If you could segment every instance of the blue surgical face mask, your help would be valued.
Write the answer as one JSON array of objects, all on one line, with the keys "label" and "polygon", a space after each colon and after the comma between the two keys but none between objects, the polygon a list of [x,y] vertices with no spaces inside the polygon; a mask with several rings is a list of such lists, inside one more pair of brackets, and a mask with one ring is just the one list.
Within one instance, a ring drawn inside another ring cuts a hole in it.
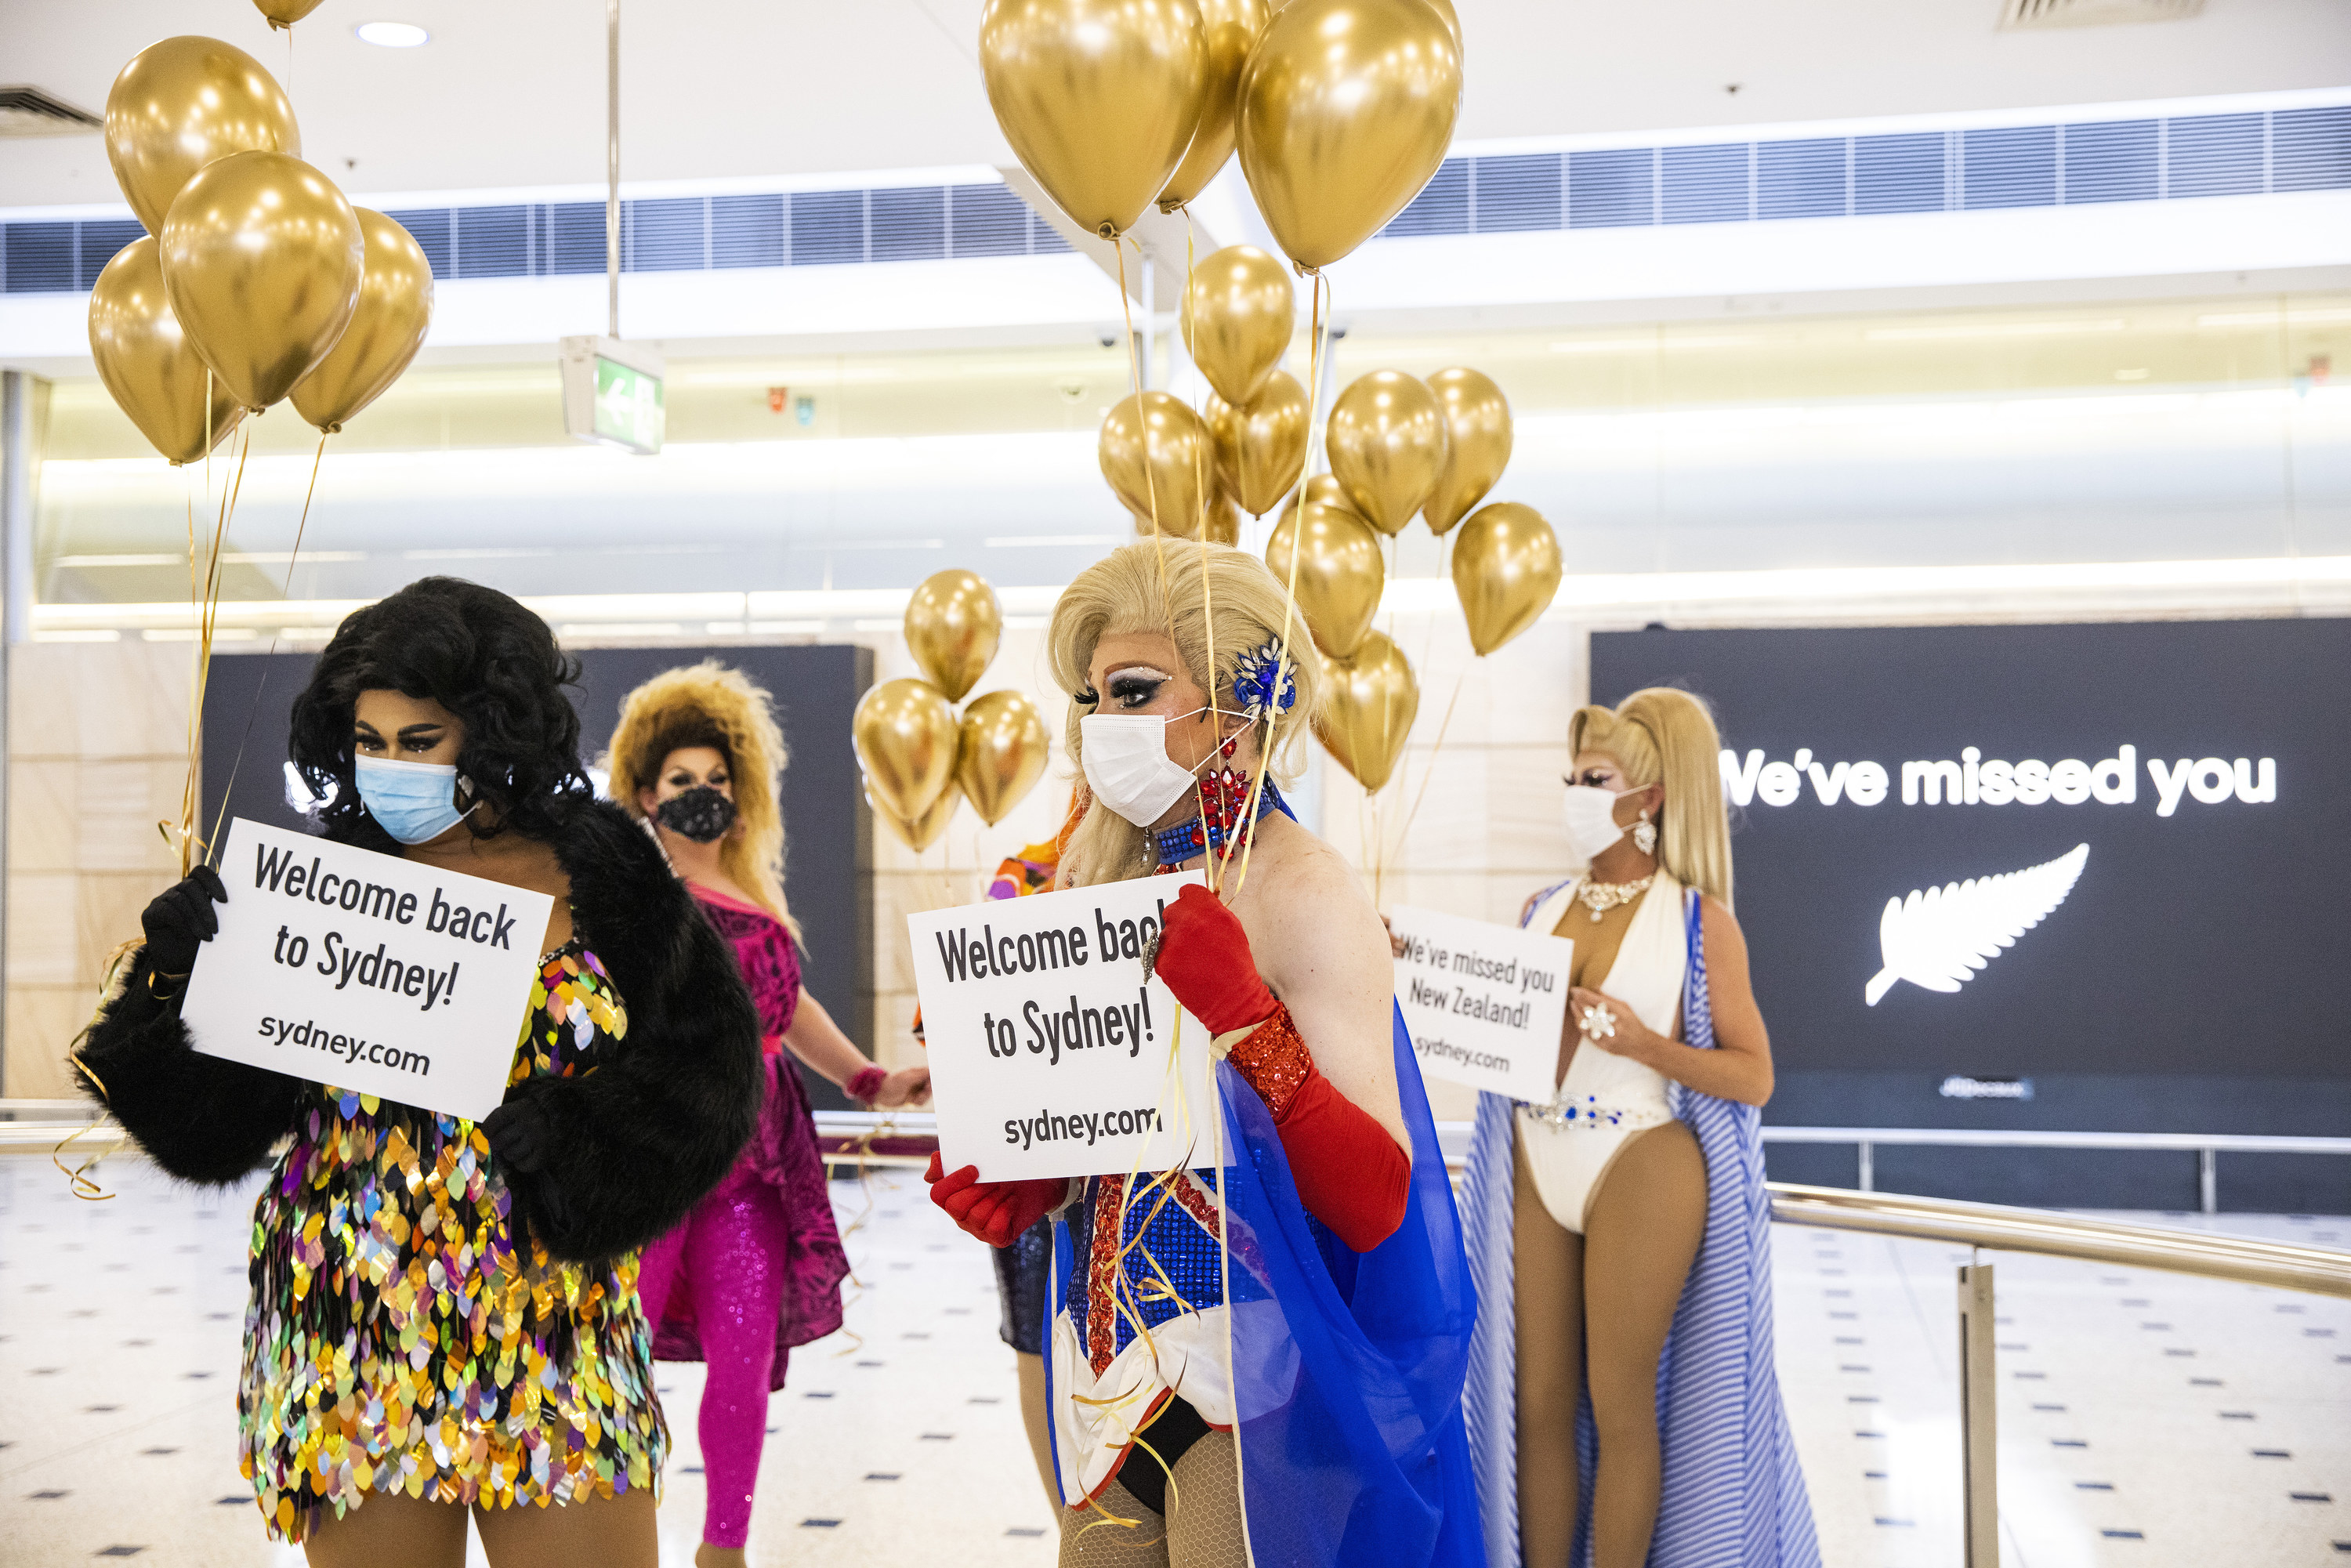
[{"label": "blue surgical face mask", "polygon": [[454,803],[458,774],[455,766],[408,762],[361,756],[355,758],[355,784],[367,811],[393,839],[405,845],[420,844],[434,839],[464,820],[471,809],[460,811]]}]

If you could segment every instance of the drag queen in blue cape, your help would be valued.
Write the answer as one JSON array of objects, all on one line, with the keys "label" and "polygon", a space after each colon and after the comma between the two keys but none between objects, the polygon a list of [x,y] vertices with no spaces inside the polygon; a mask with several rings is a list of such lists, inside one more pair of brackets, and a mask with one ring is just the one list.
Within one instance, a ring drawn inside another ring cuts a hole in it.
[{"label": "drag queen in blue cape", "polygon": [[1046,1212],[1058,1215],[1047,1350],[1065,1568],[1474,1568],[1483,1558],[1460,1396],[1476,1305],[1443,1158],[1393,998],[1392,958],[1379,918],[1352,870],[1290,816],[1270,773],[1309,732],[1319,672],[1301,619],[1262,562],[1222,545],[1144,541],[1118,549],[1078,577],[1058,602],[1049,634],[1053,674],[1073,702],[1065,741],[1094,799],[1061,861],[1064,887],[1207,867],[1221,894],[1189,885],[1169,902],[1155,973],[1212,1035],[1221,1127],[1202,1130],[1194,1169],[1081,1179],[980,1183],[973,1167],[933,1175],[933,1197],[967,1230],[1002,1247]]},{"label": "drag queen in blue cape", "polygon": [[1565,816],[1571,850],[1588,872],[1530,898],[1521,923],[1574,942],[1558,1092],[1547,1105],[1481,1094],[1462,1216],[1481,1304],[1466,1396],[1489,1564],[1510,1568],[1819,1568],[1813,1521],[1774,1375],[1769,1219],[1758,1122],[1773,1081],[1768,1036],[1750,987],[1745,944],[1730,911],[1731,865],[1715,727],[1704,705],[1685,692],[1655,687],[1573,716]]}]

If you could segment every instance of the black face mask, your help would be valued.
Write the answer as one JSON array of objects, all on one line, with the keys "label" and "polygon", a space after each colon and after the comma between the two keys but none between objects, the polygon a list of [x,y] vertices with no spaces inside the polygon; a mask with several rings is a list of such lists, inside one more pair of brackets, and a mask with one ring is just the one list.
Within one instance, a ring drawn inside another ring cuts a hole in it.
[{"label": "black face mask", "polygon": [[734,802],[715,787],[704,784],[686,790],[660,804],[653,815],[662,826],[699,844],[715,841],[727,832],[737,818]]}]

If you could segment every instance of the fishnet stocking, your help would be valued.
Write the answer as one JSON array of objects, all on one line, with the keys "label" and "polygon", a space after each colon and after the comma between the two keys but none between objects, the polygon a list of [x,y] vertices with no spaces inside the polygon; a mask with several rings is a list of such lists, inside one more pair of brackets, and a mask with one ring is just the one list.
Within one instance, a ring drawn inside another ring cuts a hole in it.
[{"label": "fishnet stocking", "polygon": [[[1064,1511],[1059,1568],[1247,1568],[1249,1558],[1240,1497],[1237,1449],[1231,1433],[1212,1430],[1192,1446],[1173,1466],[1172,1518],[1166,1520],[1143,1506],[1116,1480],[1104,1490],[1098,1501],[1112,1517],[1138,1521],[1134,1528],[1106,1522],[1096,1510]],[[1151,1463],[1150,1457],[1138,1450],[1127,1463]]]}]

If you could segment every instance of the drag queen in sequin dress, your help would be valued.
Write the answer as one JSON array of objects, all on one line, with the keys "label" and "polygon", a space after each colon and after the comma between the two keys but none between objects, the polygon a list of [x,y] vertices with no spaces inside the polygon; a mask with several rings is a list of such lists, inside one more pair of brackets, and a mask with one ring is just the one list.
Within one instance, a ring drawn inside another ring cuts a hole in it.
[{"label": "drag queen in sequin dress", "polygon": [[658,674],[625,697],[608,761],[612,796],[649,825],[710,922],[732,945],[762,1019],[766,1051],[758,1127],[732,1171],[681,1225],[644,1249],[638,1291],[662,1360],[704,1360],[709,1366],[698,1420],[707,1499],[698,1568],[737,1568],[743,1563],[771,1391],[783,1387],[789,1349],[830,1334],[841,1324],[841,1281],[850,1270],[835,1223],[809,1100],[794,1058],[865,1104],[893,1106],[928,1099],[926,1066],[889,1073],[870,1062],[802,987],[800,956],[781,887],[785,834],[776,789],[788,755],[767,694],[737,672],[710,662]]},{"label": "drag queen in sequin dress", "polygon": [[493,1565],[577,1561],[653,1568],[653,1502],[668,1437],[652,1384],[649,1335],[636,1301],[637,1249],[673,1227],[723,1177],[751,1129],[758,1101],[758,1020],[731,954],[639,827],[592,796],[578,759],[578,719],[560,688],[576,672],[539,620],[506,595],[445,577],[423,580],[344,621],[294,706],[291,758],[319,796],[327,839],[554,895],[549,930],[513,933],[546,955],[525,1009],[506,1103],[479,1124],[196,1053],[179,1018],[181,988],[231,889],[205,869],[160,896],[142,916],[147,936],[76,1056],[83,1080],[161,1166],[183,1180],[225,1185],[270,1165],[255,1215],[239,1410],[242,1461],[274,1538],[304,1542],[312,1563],[460,1568],[470,1513]]}]

